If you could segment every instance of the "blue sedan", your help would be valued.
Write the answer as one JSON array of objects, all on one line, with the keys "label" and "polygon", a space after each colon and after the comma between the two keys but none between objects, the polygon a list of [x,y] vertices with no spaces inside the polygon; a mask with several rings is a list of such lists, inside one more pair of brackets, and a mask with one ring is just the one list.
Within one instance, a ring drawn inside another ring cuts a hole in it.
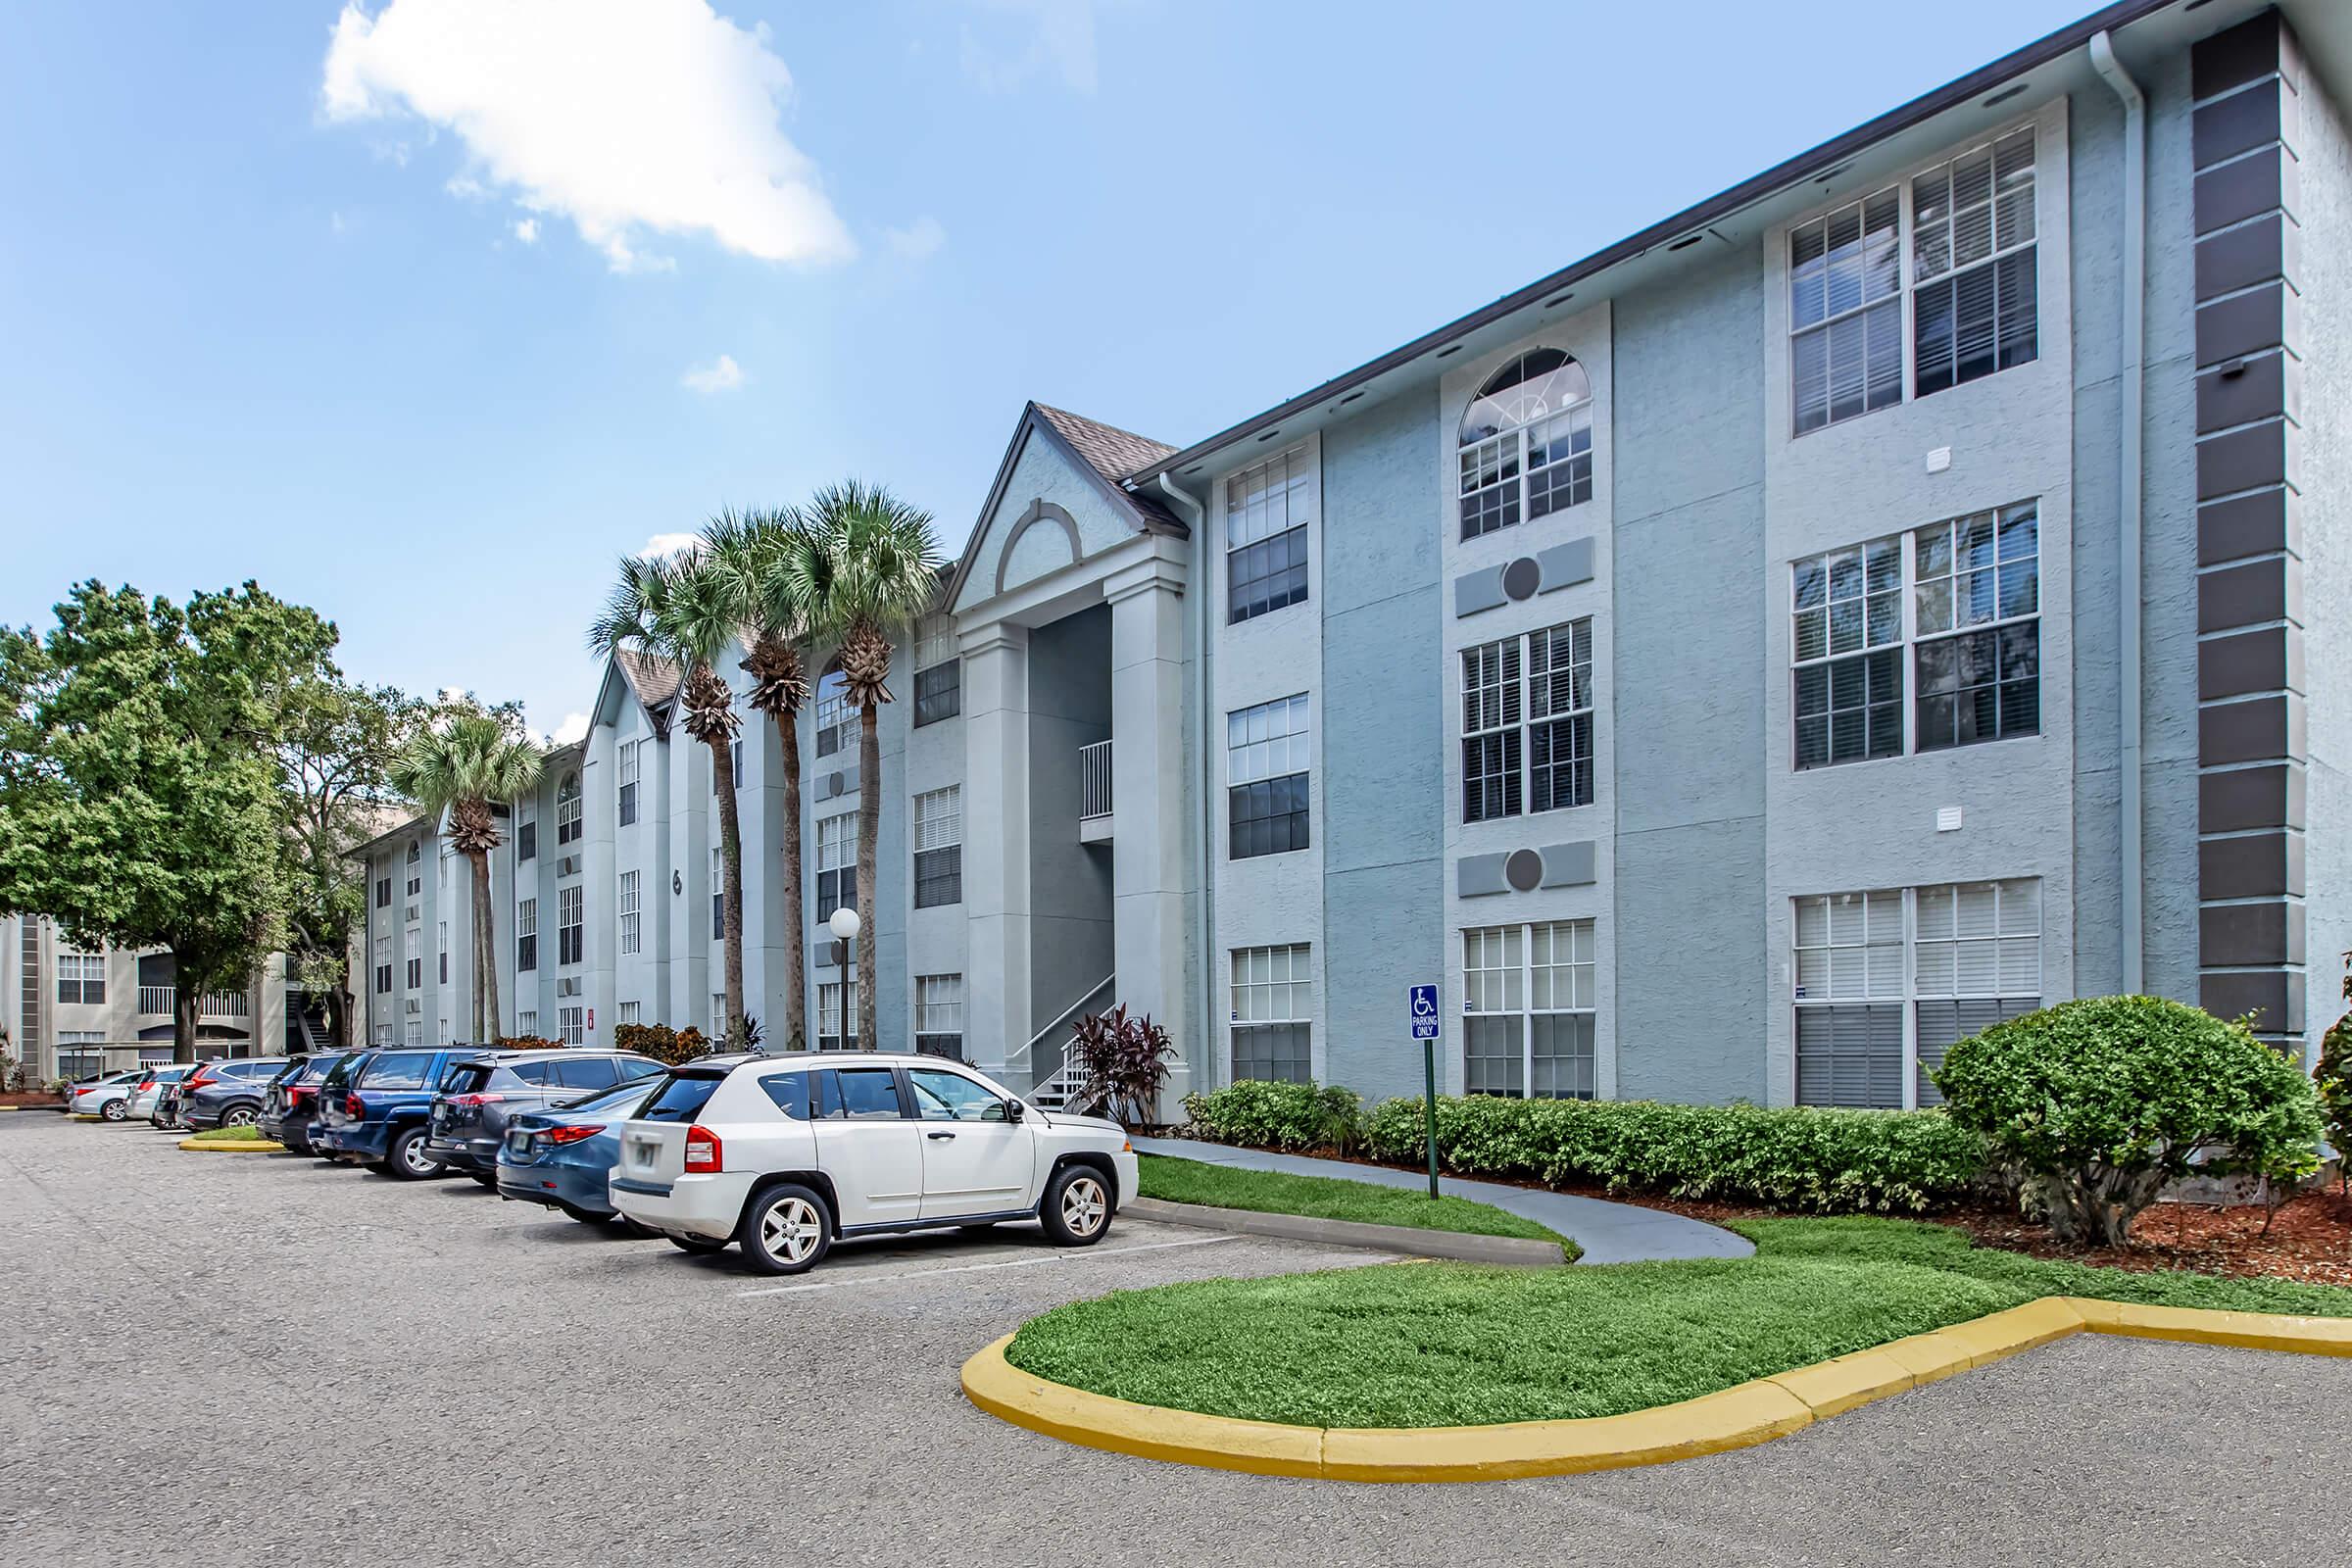
[{"label": "blue sedan", "polygon": [[609,1171],[619,1159],[619,1124],[633,1114],[662,1079],[640,1079],[556,1108],[522,1113],[510,1119],[497,1158],[497,1189],[502,1199],[530,1201],[560,1209],[585,1223],[611,1223],[619,1219],[606,1190]]}]

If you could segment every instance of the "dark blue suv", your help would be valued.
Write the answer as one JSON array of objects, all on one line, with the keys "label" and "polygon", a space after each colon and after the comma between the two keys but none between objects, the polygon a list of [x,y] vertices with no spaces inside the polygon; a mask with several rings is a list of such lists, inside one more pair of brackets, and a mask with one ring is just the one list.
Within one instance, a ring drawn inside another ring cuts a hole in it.
[{"label": "dark blue suv", "polygon": [[309,1136],[316,1152],[328,1157],[370,1166],[398,1178],[414,1180],[440,1174],[445,1166],[425,1149],[431,1102],[455,1070],[480,1054],[477,1048],[415,1048],[381,1047],[354,1054],[336,1065],[320,1085],[318,1113]]}]

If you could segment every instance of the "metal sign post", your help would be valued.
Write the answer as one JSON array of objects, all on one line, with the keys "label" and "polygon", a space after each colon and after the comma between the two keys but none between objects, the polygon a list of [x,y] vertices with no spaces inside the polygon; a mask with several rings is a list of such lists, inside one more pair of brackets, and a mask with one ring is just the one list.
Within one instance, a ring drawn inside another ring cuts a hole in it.
[{"label": "metal sign post", "polygon": [[1430,1197],[1440,1197],[1436,1110],[1436,1052],[1439,1033],[1438,1008],[1438,987],[1434,985],[1416,985],[1409,988],[1408,998],[1412,1036],[1423,1044],[1425,1058],[1425,1134]]}]

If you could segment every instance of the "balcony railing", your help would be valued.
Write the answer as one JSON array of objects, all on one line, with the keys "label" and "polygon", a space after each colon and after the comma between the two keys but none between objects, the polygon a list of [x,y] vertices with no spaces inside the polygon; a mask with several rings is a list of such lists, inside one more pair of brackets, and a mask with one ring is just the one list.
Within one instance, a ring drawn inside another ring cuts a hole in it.
[{"label": "balcony railing", "polygon": [[1112,741],[1105,740],[1080,747],[1081,818],[1110,817],[1113,809],[1112,777]]},{"label": "balcony railing", "polygon": [[142,986],[137,987],[137,1011],[143,1015],[170,1015],[175,1010],[175,988],[169,986]]},{"label": "balcony railing", "polygon": [[250,1016],[251,995],[241,992],[209,994],[200,999],[200,1015],[207,1017],[245,1018]]}]

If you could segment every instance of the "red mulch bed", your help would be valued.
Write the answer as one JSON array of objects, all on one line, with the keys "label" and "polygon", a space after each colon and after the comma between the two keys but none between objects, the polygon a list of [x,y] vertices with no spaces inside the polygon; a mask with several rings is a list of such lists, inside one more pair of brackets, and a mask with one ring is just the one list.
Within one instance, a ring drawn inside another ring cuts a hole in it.
[{"label": "red mulch bed", "polygon": [[24,1107],[59,1108],[61,1104],[60,1097],[53,1092],[27,1091],[0,1093],[0,1105]]}]

